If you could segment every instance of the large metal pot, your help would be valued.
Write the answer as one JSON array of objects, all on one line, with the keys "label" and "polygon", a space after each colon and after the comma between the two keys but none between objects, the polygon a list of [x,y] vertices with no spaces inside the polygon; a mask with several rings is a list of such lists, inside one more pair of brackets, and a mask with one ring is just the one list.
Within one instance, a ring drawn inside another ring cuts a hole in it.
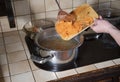
[{"label": "large metal pot", "polygon": [[[77,56],[77,48],[82,44],[84,39],[83,40],[83,36],[79,36],[72,39],[73,40],[66,41],[62,40],[58,34],[55,30],[54,25],[53,27],[54,23],[52,23],[52,22],[48,20],[43,20],[43,19],[41,20],[31,21],[24,25],[23,29],[24,31],[27,35],[28,36],[32,39],[33,39],[35,43],[38,47],[37,54],[38,52],[39,56],[37,56],[33,54],[31,54],[31,59],[35,62],[41,64],[45,64],[43,63],[49,62],[55,64],[63,64],[68,63],[75,59]],[[37,32],[33,30],[33,28],[37,28]]]},{"label": "large metal pot", "polygon": [[50,28],[45,30],[44,30],[36,34],[35,39],[34,37],[35,43],[39,46],[39,50],[40,58],[31,57],[33,61],[38,63],[43,64],[47,62],[50,62],[54,64],[63,64],[68,63],[75,59],[77,55],[77,48],[82,44],[84,39],[83,40],[83,36],[80,36],[80,39],[79,37],[73,38],[74,39],[68,41],[62,40],[58,34],[56,33],[55,28]]}]

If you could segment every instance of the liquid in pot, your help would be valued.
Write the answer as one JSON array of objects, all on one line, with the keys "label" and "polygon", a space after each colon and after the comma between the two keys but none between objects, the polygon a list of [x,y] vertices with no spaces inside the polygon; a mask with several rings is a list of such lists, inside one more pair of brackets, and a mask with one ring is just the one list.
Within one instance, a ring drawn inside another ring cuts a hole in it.
[{"label": "liquid in pot", "polygon": [[78,44],[79,42],[74,39],[72,39],[68,41],[63,40],[59,37],[55,37],[51,36],[53,37],[48,37],[42,40],[39,40],[38,42],[41,47],[53,50],[62,50],[60,51],[69,50],[75,48]]}]

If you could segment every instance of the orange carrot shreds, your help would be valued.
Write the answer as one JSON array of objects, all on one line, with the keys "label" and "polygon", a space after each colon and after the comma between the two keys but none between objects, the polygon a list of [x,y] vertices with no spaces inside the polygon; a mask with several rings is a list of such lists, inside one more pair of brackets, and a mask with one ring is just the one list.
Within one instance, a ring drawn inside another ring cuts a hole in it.
[{"label": "orange carrot shreds", "polygon": [[81,33],[81,30],[87,27],[93,23],[93,21],[92,17],[86,17],[83,19],[78,21],[77,19],[75,22],[71,22],[59,21],[56,22],[55,28],[57,32],[61,37],[62,39],[67,40],[71,37],[79,33],[80,31]]}]

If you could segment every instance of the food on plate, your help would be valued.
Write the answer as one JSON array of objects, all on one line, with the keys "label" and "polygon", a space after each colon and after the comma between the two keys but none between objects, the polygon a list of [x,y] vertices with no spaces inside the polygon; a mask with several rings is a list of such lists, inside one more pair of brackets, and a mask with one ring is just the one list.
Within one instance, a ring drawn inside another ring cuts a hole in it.
[{"label": "food on plate", "polygon": [[90,5],[86,4],[82,5],[78,7],[69,14],[74,14],[75,18],[75,21],[69,21],[71,22],[60,20],[62,21],[57,21],[55,27],[55,28],[57,32],[61,37],[63,40],[70,40],[71,39],[83,31],[87,28],[92,24],[93,24],[95,18],[98,18],[98,15]]}]

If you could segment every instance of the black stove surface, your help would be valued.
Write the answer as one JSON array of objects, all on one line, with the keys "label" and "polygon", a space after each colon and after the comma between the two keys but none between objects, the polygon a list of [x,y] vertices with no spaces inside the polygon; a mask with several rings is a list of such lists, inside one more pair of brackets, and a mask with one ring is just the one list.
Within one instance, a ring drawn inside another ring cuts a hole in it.
[{"label": "black stove surface", "polygon": [[[114,59],[119,58],[120,58],[120,48],[116,43],[115,41],[107,37],[109,36],[105,34],[100,38],[98,39],[91,38],[93,39],[85,40],[84,42],[78,49],[77,59],[70,62],[69,63],[60,65],[59,63],[59,65],[55,65],[51,63],[40,64],[35,62],[34,63],[36,66],[42,69],[50,71],[61,71],[70,69],[79,67],[92,64],[105,61]],[[35,54],[34,55],[39,57],[40,56],[37,52],[36,49],[37,51],[36,47],[37,49],[36,45],[35,45],[33,40],[32,40],[27,36],[26,35],[25,39],[29,50],[31,54]]]}]

